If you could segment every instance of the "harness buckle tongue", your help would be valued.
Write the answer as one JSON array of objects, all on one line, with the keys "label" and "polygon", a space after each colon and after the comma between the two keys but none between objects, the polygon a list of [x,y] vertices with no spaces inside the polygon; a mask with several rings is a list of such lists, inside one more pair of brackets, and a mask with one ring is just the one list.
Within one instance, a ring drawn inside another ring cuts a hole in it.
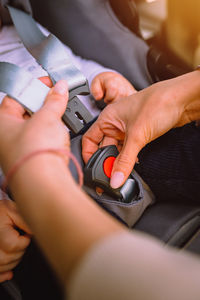
[{"label": "harness buckle tongue", "polygon": [[64,122],[75,134],[79,132],[84,126],[86,124],[92,120],[93,118],[91,114],[90,113],[77,96],[74,96],[68,103],[68,105],[66,110],[62,118]]},{"label": "harness buckle tongue", "polygon": [[65,112],[62,118],[64,123],[66,124],[73,133],[77,134],[84,126],[85,125],[91,121],[92,121],[93,117],[89,111],[80,100],[77,96],[78,95],[87,95],[90,93],[89,88],[87,80],[84,85],[79,86],[76,88],[69,91],[69,100],[66,111]]}]

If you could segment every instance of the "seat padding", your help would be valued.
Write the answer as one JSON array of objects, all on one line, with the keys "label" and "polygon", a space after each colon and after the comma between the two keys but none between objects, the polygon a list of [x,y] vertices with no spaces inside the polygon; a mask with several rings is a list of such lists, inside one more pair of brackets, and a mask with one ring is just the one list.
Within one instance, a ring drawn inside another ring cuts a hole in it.
[{"label": "seat padding", "polygon": [[85,58],[94,60],[107,67],[112,68],[120,72],[133,83],[137,89],[141,89],[149,85],[151,82],[146,66],[146,57],[149,48],[143,40],[135,35],[118,20],[107,0],[56,0],[58,1],[50,0],[31,0],[34,17],[43,25],[47,27],[51,32],[55,34],[77,54]]}]

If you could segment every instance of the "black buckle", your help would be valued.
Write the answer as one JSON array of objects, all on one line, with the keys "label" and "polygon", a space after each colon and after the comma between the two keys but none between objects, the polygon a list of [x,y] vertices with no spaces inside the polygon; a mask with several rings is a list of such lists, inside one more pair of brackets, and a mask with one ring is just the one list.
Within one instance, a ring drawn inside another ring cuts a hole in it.
[{"label": "black buckle", "polygon": [[113,164],[115,159],[119,153],[115,145],[105,146],[107,147],[100,148],[95,152],[88,162],[84,170],[84,184],[89,187],[94,188],[99,187],[103,189],[107,194],[122,202],[128,203],[132,201],[136,200],[139,193],[139,188],[137,183],[133,176],[133,173],[131,173],[126,182],[120,188],[116,189],[112,189],[110,186],[110,176]]}]

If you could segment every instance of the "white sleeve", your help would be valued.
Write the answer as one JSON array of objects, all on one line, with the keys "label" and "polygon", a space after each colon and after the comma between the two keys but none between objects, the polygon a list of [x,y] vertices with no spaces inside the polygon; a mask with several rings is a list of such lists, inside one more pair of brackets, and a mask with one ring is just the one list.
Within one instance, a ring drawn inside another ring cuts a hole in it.
[{"label": "white sleeve", "polygon": [[85,76],[88,79],[89,85],[90,86],[95,76],[103,72],[117,72],[111,69],[106,68],[99,64],[91,60],[84,59],[72,53],[74,57],[74,62],[75,64]]},{"label": "white sleeve", "polygon": [[91,60],[84,59],[74,54],[70,48],[65,45],[65,47],[67,51],[69,56],[71,57],[74,64],[80,71],[84,74],[88,81],[90,86],[95,76],[103,72],[117,72],[113,70],[106,68],[99,64]]},{"label": "white sleeve", "polygon": [[196,257],[165,246],[156,240],[144,235],[133,232],[112,236],[101,242],[89,251],[77,268],[72,277],[68,290],[68,295],[70,300],[77,300],[81,299],[94,300],[110,299],[121,300],[127,299],[144,300],[159,300],[163,299],[168,300],[190,300],[200,300],[200,259]]}]

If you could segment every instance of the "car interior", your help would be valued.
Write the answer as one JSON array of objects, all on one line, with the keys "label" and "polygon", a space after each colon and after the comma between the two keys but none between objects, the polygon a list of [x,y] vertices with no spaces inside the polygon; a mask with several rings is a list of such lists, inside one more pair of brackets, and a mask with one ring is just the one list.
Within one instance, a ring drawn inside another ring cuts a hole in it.
[{"label": "car interior", "polygon": [[[169,0],[164,1],[126,0],[43,0],[31,0],[32,13],[35,20],[45,27],[73,50],[78,55],[98,62],[106,67],[116,70],[122,74],[139,90],[144,88],[155,82],[172,78],[190,71],[194,69],[194,55],[185,57],[180,48],[185,44],[177,41],[176,45],[171,41],[176,38],[173,31],[168,23],[173,23],[174,17],[173,13],[176,6],[181,6],[182,1]],[[163,201],[157,198],[154,203],[147,208],[133,228],[156,237],[168,245],[198,254],[200,254],[200,205],[197,198],[190,202],[182,201]],[[19,282],[15,281],[10,284],[1,284],[0,291],[0,299],[26,299],[20,293]],[[168,13],[161,17],[160,12],[156,13],[160,4]],[[56,299],[48,296],[38,294],[38,299]],[[178,21],[182,18],[186,12],[179,10]],[[193,46],[193,54],[198,47],[197,41]],[[22,274],[23,264],[18,269],[18,274]],[[151,26],[156,22],[156,28]],[[27,285],[26,289],[32,288]],[[191,31],[194,35],[193,27]]]}]

